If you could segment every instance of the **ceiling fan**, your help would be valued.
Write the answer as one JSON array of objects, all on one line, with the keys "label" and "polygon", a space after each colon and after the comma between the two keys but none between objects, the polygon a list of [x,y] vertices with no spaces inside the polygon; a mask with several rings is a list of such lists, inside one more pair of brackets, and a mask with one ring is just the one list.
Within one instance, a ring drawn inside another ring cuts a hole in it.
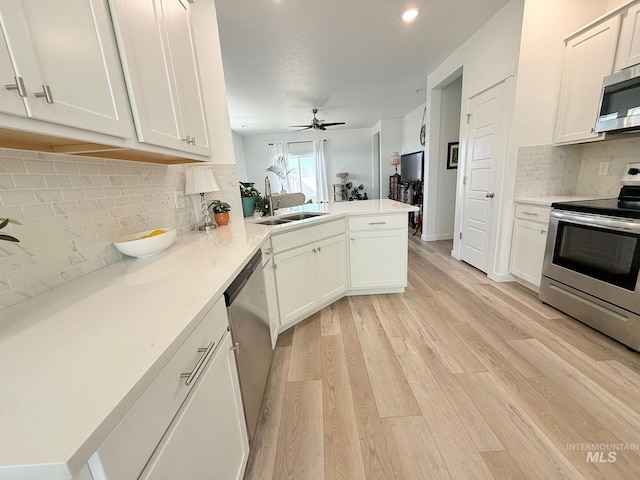
[{"label": "ceiling fan", "polygon": [[321,130],[325,130],[327,127],[339,125],[344,125],[345,122],[324,123],[324,120],[317,119],[316,115],[318,111],[317,107],[312,109],[313,116],[312,123],[307,125],[302,125],[290,126],[290,128],[300,128],[302,129],[297,131],[300,131],[308,129]]}]

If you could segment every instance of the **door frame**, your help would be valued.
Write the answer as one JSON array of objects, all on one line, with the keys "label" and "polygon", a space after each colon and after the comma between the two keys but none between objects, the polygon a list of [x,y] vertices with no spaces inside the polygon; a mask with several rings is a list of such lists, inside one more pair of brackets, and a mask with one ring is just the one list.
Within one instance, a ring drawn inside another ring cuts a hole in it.
[{"label": "door frame", "polygon": [[465,195],[464,175],[467,168],[467,154],[469,143],[469,125],[466,120],[466,116],[469,112],[471,100],[481,94],[503,83],[503,99],[500,115],[503,120],[500,126],[498,155],[496,156],[493,175],[495,179],[494,193],[496,201],[491,214],[491,229],[489,240],[487,271],[487,277],[494,278],[498,273],[496,268],[498,232],[501,228],[500,219],[504,210],[503,200],[506,192],[505,184],[506,160],[509,144],[509,136],[511,121],[513,100],[515,89],[515,78],[513,74],[509,74],[462,100],[462,107],[459,152],[459,163],[458,167],[453,249],[450,255],[461,261],[461,243],[460,236],[463,230]]}]

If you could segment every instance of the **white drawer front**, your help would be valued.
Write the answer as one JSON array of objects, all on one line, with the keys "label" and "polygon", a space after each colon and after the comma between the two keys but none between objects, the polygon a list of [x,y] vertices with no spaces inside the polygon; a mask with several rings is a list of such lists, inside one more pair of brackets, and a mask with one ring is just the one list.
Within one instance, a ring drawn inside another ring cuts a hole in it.
[{"label": "white drawer front", "polygon": [[[97,451],[98,460],[94,456],[91,467],[95,468],[94,460],[99,462],[107,480],[133,479],[138,477],[194,384],[206,363],[200,361],[204,355],[208,359],[226,331],[228,324],[224,300],[222,297],[206,315],[190,336],[184,342],[103,444]],[[181,378],[181,374],[193,372],[189,385],[186,385],[187,378]],[[209,347],[207,352],[198,351]],[[194,369],[200,363],[201,369]]]},{"label": "white drawer front", "polygon": [[340,219],[329,222],[311,226],[306,226],[301,229],[274,235],[271,240],[274,253],[280,252],[318,241],[325,238],[345,233],[345,223],[344,219]]},{"label": "white drawer front", "polygon": [[542,206],[538,205],[524,204],[516,204],[516,211],[515,216],[522,219],[548,224],[550,215],[550,207]]},{"label": "white drawer front", "polygon": [[401,214],[373,215],[354,217],[348,218],[349,224],[349,231],[371,230],[392,229],[407,227],[408,222],[407,213]]}]

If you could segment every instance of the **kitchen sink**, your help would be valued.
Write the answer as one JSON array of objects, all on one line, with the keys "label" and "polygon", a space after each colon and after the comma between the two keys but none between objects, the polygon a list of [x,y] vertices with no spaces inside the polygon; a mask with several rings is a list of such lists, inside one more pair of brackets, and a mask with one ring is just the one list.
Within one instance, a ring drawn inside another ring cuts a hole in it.
[{"label": "kitchen sink", "polygon": [[287,220],[279,218],[270,218],[268,219],[256,222],[255,223],[263,225],[278,225],[286,223],[288,223],[292,220]]},{"label": "kitchen sink", "polygon": [[299,212],[301,213],[297,213],[284,215],[280,218],[290,221],[301,220],[314,217],[325,215],[327,213],[313,212]]}]

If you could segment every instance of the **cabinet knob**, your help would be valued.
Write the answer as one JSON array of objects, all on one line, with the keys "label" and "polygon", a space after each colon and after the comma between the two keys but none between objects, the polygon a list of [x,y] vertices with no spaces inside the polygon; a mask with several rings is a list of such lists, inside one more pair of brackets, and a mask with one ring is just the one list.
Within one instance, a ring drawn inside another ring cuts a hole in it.
[{"label": "cabinet knob", "polygon": [[54,101],[50,87],[47,85],[43,85],[43,91],[34,93],[34,96],[38,98],[45,98],[47,103],[52,104],[54,103]]},{"label": "cabinet knob", "polygon": [[7,90],[17,90],[19,96],[23,97],[27,97],[27,94],[23,79],[19,76],[14,76],[15,82],[16,83],[12,84],[6,84],[4,85]]}]

